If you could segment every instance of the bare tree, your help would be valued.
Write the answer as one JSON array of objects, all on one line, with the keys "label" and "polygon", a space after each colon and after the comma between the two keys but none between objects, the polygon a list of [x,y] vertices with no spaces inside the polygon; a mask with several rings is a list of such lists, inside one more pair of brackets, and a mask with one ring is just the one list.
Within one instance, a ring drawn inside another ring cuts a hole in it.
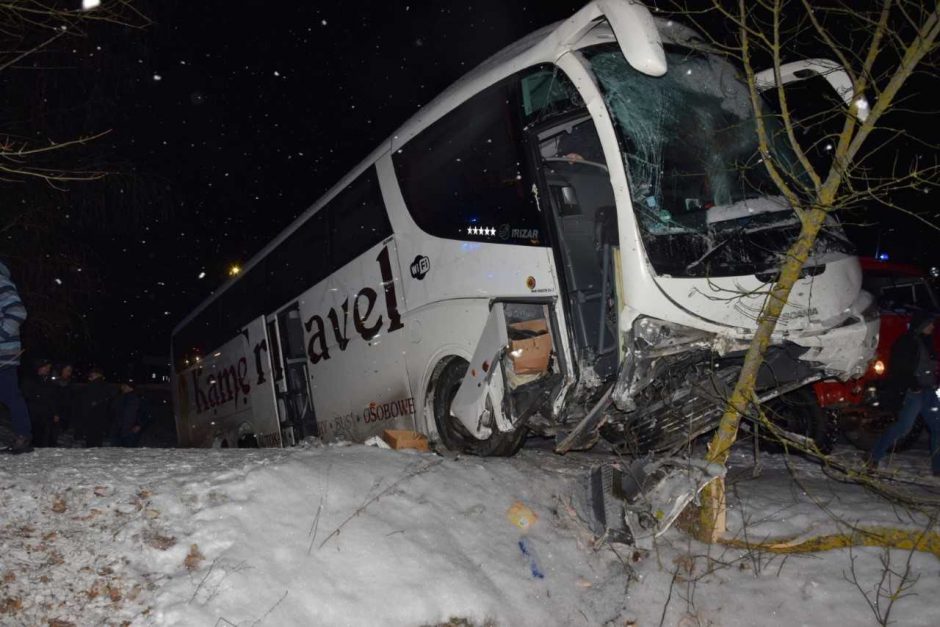
[{"label": "bare tree", "polygon": [[[149,21],[127,0],[112,0],[103,4],[83,3],[90,8],[84,9],[82,2],[47,2],[40,0],[3,0],[0,4],[0,72],[6,73],[19,70],[42,69],[31,64],[31,60],[53,49],[56,43],[65,38],[86,36],[86,27],[89,23],[102,22],[118,24],[126,27],[139,28],[146,26]],[[20,182],[32,179],[43,181],[53,186],[74,181],[86,181],[101,178],[106,173],[95,170],[77,169],[56,162],[60,152],[94,141],[106,134],[107,130],[62,140],[51,138],[40,145],[28,139],[29,135],[19,137],[9,132],[0,133],[0,182]]]},{"label": "bare tree", "polygon": [[[914,159],[906,163],[895,161],[885,170],[883,154],[895,139],[923,140],[912,126],[914,101],[907,91],[917,73],[930,73],[935,66],[940,20],[940,4],[933,0],[883,0],[876,5],[836,0],[820,2],[805,0],[709,0],[701,10],[685,4],[677,8],[683,19],[695,23],[703,33],[724,33],[710,37],[709,48],[731,57],[743,71],[755,117],[760,156],[771,178],[801,220],[800,233],[781,260],[777,276],[768,290],[740,373],[707,454],[708,460],[724,464],[736,439],[741,418],[758,403],[755,388],[758,372],[790,293],[832,213],[874,201],[912,214],[928,228],[938,228],[933,220],[898,204],[892,196],[900,190],[937,185],[937,164]],[[844,71],[845,83],[841,99],[813,122],[835,124],[836,131],[830,135],[808,137],[798,129],[798,120],[784,84],[792,55],[801,50],[817,50],[834,61],[817,67],[822,75]],[[696,528],[703,539],[714,539],[723,526],[724,484],[720,478],[706,488]],[[772,113],[765,105],[762,90],[775,90],[780,110]],[[821,141],[829,148],[830,157],[823,164],[812,156]],[[782,144],[794,158],[783,158],[777,148]],[[925,143],[924,150],[936,155],[934,146]]]},{"label": "bare tree", "polygon": [[[56,115],[57,108],[74,108],[76,95],[68,86],[76,71],[65,43],[73,46],[105,28],[142,29],[150,23],[131,0],[0,0],[0,79],[4,86],[3,117],[0,123],[0,191],[4,192],[0,209],[0,236],[4,238],[3,256],[14,265],[18,284],[32,312],[25,333],[60,345],[83,334],[83,321],[77,313],[76,301],[100,290],[88,253],[72,235],[82,216],[65,208],[75,207],[82,197],[76,194],[74,185],[105,179],[110,169],[100,157],[100,139],[111,131],[100,123]],[[103,188],[96,187],[99,197]]]}]

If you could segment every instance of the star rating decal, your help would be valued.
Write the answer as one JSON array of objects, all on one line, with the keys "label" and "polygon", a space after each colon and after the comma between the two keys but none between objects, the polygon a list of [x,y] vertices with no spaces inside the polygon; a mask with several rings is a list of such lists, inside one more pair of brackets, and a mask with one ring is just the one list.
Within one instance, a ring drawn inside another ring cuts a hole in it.
[{"label": "star rating decal", "polygon": [[496,235],[496,227],[472,227],[468,227],[468,233],[472,235],[492,236]]}]

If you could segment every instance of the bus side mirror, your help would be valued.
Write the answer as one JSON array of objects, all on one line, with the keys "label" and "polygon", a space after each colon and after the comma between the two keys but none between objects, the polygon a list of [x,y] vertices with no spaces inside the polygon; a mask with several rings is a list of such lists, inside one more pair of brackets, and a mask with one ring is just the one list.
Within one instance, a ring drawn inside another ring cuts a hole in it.
[{"label": "bus side mirror", "polygon": [[[848,74],[842,66],[834,61],[825,59],[809,59],[784,64],[780,66],[779,71],[782,84],[786,84],[818,76],[822,77],[848,106],[852,107],[854,96],[852,82]],[[777,85],[773,67],[759,72],[755,76],[756,86],[759,91],[765,91]],[[858,118],[863,122],[867,116],[868,110],[867,102],[859,103],[856,109]]]}]

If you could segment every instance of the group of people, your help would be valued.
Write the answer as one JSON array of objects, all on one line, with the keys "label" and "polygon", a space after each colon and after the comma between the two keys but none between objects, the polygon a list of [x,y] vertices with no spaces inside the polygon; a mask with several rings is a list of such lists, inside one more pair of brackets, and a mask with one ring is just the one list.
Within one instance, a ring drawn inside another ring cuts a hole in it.
[{"label": "group of people", "polygon": [[146,403],[137,393],[132,383],[122,383],[116,387],[107,382],[101,368],[90,368],[85,385],[73,383],[74,370],[71,364],[65,364],[54,370],[51,361],[37,358],[34,362],[34,371],[23,379],[21,388],[30,417],[33,447],[52,447],[60,445],[60,435],[71,432],[73,443],[90,447],[100,447],[107,441],[116,446],[135,447],[139,445],[140,436],[150,417]]},{"label": "group of people", "polygon": [[102,446],[108,440],[112,445],[132,447],[139,445],[141,433],[149,421],[150,413],[144,399],[137,394],[132,383],[128,382],[115,386],[107,382],[101,368],[90,368],[85,384],[78,384],[73,381],[74,369],[70,364],[61,365],[54,373],[52,362],[46,359],[36,359],[20,383],[19,377],[20,363],[23,352],[20,337],[20,327],[26,319],[27,314],[7,266],[0,260],[0,401],[9,411],[14,433],[14,441],[8,450],[15,454],[31,452],[34,447],[58,446],[60,435],[71,429],[74,442],[90,447]]}]

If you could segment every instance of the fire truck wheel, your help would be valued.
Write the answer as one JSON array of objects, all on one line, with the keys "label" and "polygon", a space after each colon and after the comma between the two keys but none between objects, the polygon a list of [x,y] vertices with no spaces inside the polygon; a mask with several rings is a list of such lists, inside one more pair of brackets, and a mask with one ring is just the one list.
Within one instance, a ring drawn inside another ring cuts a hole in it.
[{"label": "fire truck wheel", "polygon": [[462,382],[468,367],[468,362],[458,357],[453,357],[443,365],[433,385],[433,412],[438,433],[443,444],[449,450],[481,456],[509,456],[516,452],[524,439],[525,430],[521,429],[508,433],[493,431],[489,438],[482,440],[473,437],[450,411],[453,400]]}]

